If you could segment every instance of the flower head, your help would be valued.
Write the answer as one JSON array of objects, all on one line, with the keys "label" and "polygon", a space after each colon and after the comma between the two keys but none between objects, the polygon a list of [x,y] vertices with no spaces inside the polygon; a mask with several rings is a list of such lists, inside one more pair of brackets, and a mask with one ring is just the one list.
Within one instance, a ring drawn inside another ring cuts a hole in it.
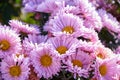
[{"label": "flower head", "polygon": [[15,53],[20,51],[21,49],[21,45],[20,38],[19,38],[17,33],[9,28],[5,27],[6,28],[3,28],[1,26],[0,31],[1,29],[0,34],[1,38],[0,39],[0,57],[5,57],[6,55]]},{"label": "flower head", "polygon": [[[95,64],[95,75],[97,77],[98,80],[119,80],[119,65],[117,64],[117,60],[116,57],[110,58],[110,59],[104,59],[104,60],[102,60],[98,58],[96,59],[96,64]],[[114,79],[117,78],[117,79]],[[116,77],[116,76],[118,76]]]},{"label": "flower head", "polygon": [[82,51],[78,50],[77,53],[72,54],[68,56],[68,57],[64,62],[63,60],[64,64],[66,64],[67,65],[66,70],[67,70],[73,73],[74,74],[74,78],[78,77],[76,76],[83,77],[87,78],[89,73],[88,70],[89,72],[89,68],[91,64],[92,59],[91,58],[89,55]]},{"label": "flower head", "polygon": [[83,0],[85,1],[81,0],[74,0],[76,6],[79,7],[79,12],[78,16],[84,19],[84,26],[86,26],[88,28],[94,28],[96,30],[100,31],[103,25],[102,26],[101,18],[97,12],[95,8],[88,0]]},{"label": "flower head", "polygon": [[5,80],[9,80],[7,79],[12,80],[26,80],[28,77],[29,71],[29,67],[28,69],[29,63],[28,64],[29,60],[28,58],[24,58],[20,59],[20,58],[16,60],[14,58],[16,57],[14,56],[10,57],[12,56],[8,56],[2,60],[1,64],[1,68],[2,78]]},{"label": "flower head", "polygon": [[109,30],[117,33],[120,31],[120,28],[119,23],[116,18],[111,15],[111,14],[106,12],[105,10],[101,9],[99,9],[98,12],[102,20],[103,26]]},{"label": "flower head", "polygon": [[33,49],[37,47],[37,45],[39,45],[41,43],[45,43],[47,41],[48,37],[49,36],[37,35],[33,35],[35,34],[31,35],[27,35],[29,36],[23,40],[22,44],[24,51],[28,54],[26,55],[30,55],[30,53]]},{"label": "flower head", "polygon": [[55,12],[62,8],[63,6],[64,8],[64,1],[60,0],[46,0],[44,1],[40,4],[37,6],[36,11],[40,12],[51,13]]},{"label": "flower head", "polygon": [[63,0],[28,0],[30,1],[24,0],[23,2],[25,11],[30,12],[40,12],[51,13],[55,11],[56,11],[64,6],[64,4]]},{"label": "flower head", "polygon": [[102,45],[97,45],[99,46],[95,46],[97,47],[95,52],[95,56],[101,59],[112,58],[110,57],[114,56],[114,52],[113,54],[112,50],[110,50],[110,49],[105,47]]},{"label": "flower head", "polygon": [[34,34],[39,34],[40,33],[38,28],[33,26],[29,26],[29,25],[17,20],[11,20],[10,19],[9,24],[11,27],[12,28],[16,30],[17,30],[18,33],[23,35]]},{"label": "flower head", "polygon": [[54,19],[51,19],[49,23],[49,26],[45,27],[45,29],[52,33],[54,36],[59,36],[63,34],[66,34],[74,36],[77,32],[79,32],[82,27],[83,27],[83,23],[81,19],[79,17],[72,14],[64,14],[66,13],[59,15],[54,17]]},{"label": "flower head", "polygon": [[38,5],[42,3],[44,0],[23,0],[24,10],[28,12],[35,12],[36,9]]},{"label": "flower head", "polygon": [[41,43],[38,48],[32,51],[31,54],[31,59],[33,66],[35,69],[35,71],[39,77],[40,79],[43,75],[44,78],[52,78],[54,74],[55,76],[60,70],[61,66],[60,59],[56,54],[56,52],[52,49],[50,45],[46,43],[47,44]]},{"label": "flower head", "polygon": [[61,56],[62,57],[70,54],[74,52],[75,52],[75,51],[79,44],[79,40],[78,40],[75,38],[74,38],[71,36],[62,35],[62,36],[50,38],[48,41],[48,43],[50,43],[52,45],[53,49],[57,51],[57,55]]}]

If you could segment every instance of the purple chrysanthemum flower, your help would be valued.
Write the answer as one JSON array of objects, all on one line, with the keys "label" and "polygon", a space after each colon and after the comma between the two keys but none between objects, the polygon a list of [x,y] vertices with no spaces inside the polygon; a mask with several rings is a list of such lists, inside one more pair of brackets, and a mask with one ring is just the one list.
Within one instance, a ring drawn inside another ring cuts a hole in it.
[{"label": "purple chrysanthemum flower", "polygon": [[102,24],[101,19],[96,10],[94,6],[87,0],[75,0],[74,3],[75,1],[75,5],[79,7],[79,12],[78,16],[84,19],[84,26],[86,26],[88,28],[93,28],[99,31],[101,30],[102,26]]},{"label": "purple chrysanthemum flower", "polygon": [[17,20],[11,20],[10,19],[9,24],[11,27],[11,28],[15,29],[18,33],[25,35],[30,34],[39,34],[40,33],[38,28],[34,26],[29,26],[29,25]]},{"label": "purple chrysanthemum flower", "polygon": [[24,0],[23,3],[25,11],[30,12],[42,12],[51,13],[55,11],[56,11],[64,6],[64,1],[62,0],[26,0],[28,1]]},{"label": "purple chrysanthemum flower", "polygon": [[38,5],[36,10],[37,12],[41,12],[52,13],[57,11],[63,7],[64,7],[64,1],[62,0],[45,0],[45,1]]},{"label": "purple chrysanthemum flower", "polygon": [[46,30],[50,32],[55,36],[59,36],[63,34],[73,35],[74,37],[75,33],[76,35],[78,31],[79,32],[82,27],[83,29],[83,22],[79,17],[72,14],[64,14],[66,13],[59,15],[54,17],[54,19],[51,19],[48,25],[48,26],[45,27],[45,31]]},{"label": "purple chrysanthemum flower", "polygon": [[28,79],[29,70],[28,65],[29,67],[29,62],[28,64],[29,60],[28,58],[24,58],[20,56],[16,58],[14,57],[16,56],[8,56],[2,60],[1,64],[1,68],[0,69],[1,69],[2,77],[4,80],[24,80]]},{"label": "purple chrysanthemum flower", "polygon": [[36,9],[38,5],[42,3],[42,2],[46,0],[23,0],[23,3],[25,11],[30,12],[35,12]]},{"label": "purple chrysanthemum flower", "polygon": [[60,58],[55,54],[58,54],[54,51],[55,50],[51,48],[51,45],[46,43],[47,44],[42,43],[37,47],[39,48],[34,49],[31,53],[31,59],[34,69],[35,67],[35,72],[36,72],[39,78],[41,78],[43,75],[43,77],[49,79],[47,78],[51,78],[55,75],[58,74],[59,70],[60,72],[61,65]]},{"label": "purple chrysanthemum flower", "polygon": [[25,38],[22,43],[23,48],[25,53],[28,55],[30,55],[30,53],[33,49],[37,47],[37,45],[39,45],[41,43],[45,43],[47,41],[48,37],[47,36],[37,35],[28,35],[28,38]]},{"label": "purple chrysanthemum flower", "polygon": [[79,40],[76,40],[78,39],[71,37],[73,36],[60,35],[62,36],[50,38],[48,41],[48,43],[52,44],[53,49],[57,51],[57,55],[61,56],[62,57],[63,57],[72,53],[74,53],[79,44]]},{"label": "purple chrysanthemum flower", "polygon": [[101,9],[99,9],[98,12],[102,20],[103,26],[109,30],[113,32],[114,32],[118,33],[120,30],[120,25],[116,18],[111,15],[111,14],[106,12],[105,10]]},{"label": "purple chrysanthemum flower", "polygon": [[19,35],[14,31],[7,27],[3,27],[5,26],[2,27],[4,28],[0,27],[0,37],[1,35],[0,42],[0,58],[2,58],[10,54],[12,54],[20,51],[21,49],[21,42],[19,41],[21,41],[19,37],[18,38]]},{"label": "purple chrysanthemum flower", "polygon": [[92,62],[92,59],[89,55],[82,51],[81,50],[77,50],[77,52],[70,55],[67,55],[69,56],[65,58],[67,59],[62,62],[66,65],[66,70],[72,72],[74,74],[74,78],[79,77],[77,76],[82,77],[83,77],[87,78],[89,74],[88,70],[89,71],[90,70],[90,66]]}]

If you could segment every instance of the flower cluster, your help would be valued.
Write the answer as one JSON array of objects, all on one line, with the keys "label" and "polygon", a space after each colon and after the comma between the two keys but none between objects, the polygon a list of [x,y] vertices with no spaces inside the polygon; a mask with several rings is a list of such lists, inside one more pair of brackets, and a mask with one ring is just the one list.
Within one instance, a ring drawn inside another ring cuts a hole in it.
[{"label": "flower cluster", "polygon": [[[21,21],[15,20],[10,20],[8,26],[2,25],[0,25],[0,61],[1,59],[0,66],[1,80],[38,80],[43,79],[47,80],[49,79],[56,80],[54,79],[66,80],[73,79],[94,80],[120,80],[120,49],[119,45],[117,48],[112,49],[108,47],[106,47],[106,42],[102,41],[99,36],[99,33],[104,29],[108,30],[108,32],[116,38],[116,43],[119,39],[120,31],[120,24],[114,16],[106,11],[104,8],[98,8],[100,2],[101,1],[97,0],[95,4],[92,0],[23,0],[24,9],[26,12],[41,13],[45,13],[50,14],[47,21],[42,26],[38,27],[39,25],[28,24]],[[42,35],[45,30],[48,34]],[[42,28],[41,30],[38,28]]]}]

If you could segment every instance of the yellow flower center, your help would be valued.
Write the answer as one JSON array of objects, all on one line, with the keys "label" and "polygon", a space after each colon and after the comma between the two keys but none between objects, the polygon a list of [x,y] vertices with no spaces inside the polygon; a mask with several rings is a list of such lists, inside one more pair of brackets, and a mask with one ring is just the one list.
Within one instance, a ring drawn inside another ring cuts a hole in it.
[{"label": "yellow flower center", "polygon": [[41,66],[42,65],[45,67],[49,67],[52,63],[52,58],[48,55],[43,55],[40,59]]},{"label": "yellow flower center", "polygon": [[0,48],[5,51],[6,50],[8,50],[10,48],[10,44],[7,40],[3,40],[1,41],[0,42]]},{"label": "yellow flower center", "polygon": [[73,61],[72,59],[73,66],[77,66],[76,65],[79,67],[82,67],[83,65],[81,61],[79,60],[74,59]]},{"label": "yellow flower center", "polygon": [[106,58],[105,57],[102,53],[98,53],[97,56],[98,57],[102,59]]},{"label": "yellow flower center", "polygon": [[9,72],[11,76],[15,77],[16,75],[17,77],[21,74],[21,70],[20,66],[13,66],[9,68]]},{"label": "yellow flower center", "polygon": [[66,50],[67,52],[67,47],[63,46],[59,46],[56,50],[61,54],[65,54]]},{"label": "yellow flower center", "polygon": [[107,72],[107,68],[105,64],[104,64],[99,67],[99,71],[102,76],[105,76]]},{"label": "yellow flower center", "polygon": [[74,28],[70,26],[67,26],[63,28],[62,31],[63,32],[65,32],[71,34],[74,32]]}]

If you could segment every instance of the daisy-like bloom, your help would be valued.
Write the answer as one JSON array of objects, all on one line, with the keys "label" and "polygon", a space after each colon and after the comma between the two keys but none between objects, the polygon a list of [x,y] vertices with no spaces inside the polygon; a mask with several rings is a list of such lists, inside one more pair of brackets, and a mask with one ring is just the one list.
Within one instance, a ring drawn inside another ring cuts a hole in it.
[{"label": "daisy-like bloom", "polygon": [[41,43],[45,43],[47,41],[48,37],[49,36],[36,35],[32,34],[34,35],[28,35],[28,37],[23,40],[22,45],[22,46],[24,50],[25,54],[30,55],[30,53],[33,49],[37,47],[37,45],[39,45]]},{"label": "daisy-like bloom", "polygon": [[36,72],[38,77],[41,78],[43,75],[43,77],[49,79],[47,78],[51,78],[55,75],[57,75],[60,70],[61,66],[60,58],[55,54],[57,54],[51,47],[51,45],[46,43],[45,45],[45,43],[41,43],[38,48],[33,50],[31,53],[31,61],[35,70],[35,72]]},{"label": "daisy-like bloom", "polygon": [[110,49],[105,47],[102,45],[97,45],[99,46],[95,46],[97,47],[95,51],[95,56],[101,59],[112,58],[110,57],[114,56],[114,52],[113,54],[112,50],[110,50]]},{"label": "daisy-like bloom", "polygon": [[90,69],[90,67],[92,60],[90,56],[84,52],[79,50],[77,50],[77,52],[70,55],[68,55],[67,60],[63,61],[64,64],[67,65],[66,68],[66,70],[72,72],[74,74],[74,78],[79,77],[77,76],[87,78],[89,74],[89,72],[88,72]]},{"label": "daisy-like bloom", "polygon": [[53,49],[57,51],[57,55],[60,55],[58,56],[63,57],[72,53],[75,52],[75,51],[79,44],[79,40],[76,40],[78,39],[71,37],[73,36],[60,35],[62,36],[50,38],[48,41],[49,44],[52,44]]},{"label": "daisy-like bloom", "polygon": [[55,36],[59,36],[63,34],[66,34],[74,36],[77,32],[79,32],[82,27],[83,27],[83,23],[81,19],[79,17],[72,14],[64,14],[66,13],[59,15],[54,17],[54,19],[51,19],[49,23],[50,26],[45,27],[46,30],[50,32]]},{"label": "daisy-like bloom", "polygon": [[16,58],[15,56],[8,56],[2,60],[1,64],[1,68],[2,78],[5,80],[24,80],[28,79],[29,70],[28,65],[29,67],[29,62],[28,64],[29,60],[28,58],[24,58],[20,56]]},{"label": "daisy-like bloom", "polygon": [[102,26],[101,18],[100,17],[97,12],[94,6],[87,0],[74,0],[76,6],[79,7],[79,12],[78,16],[84,19],[84,26],[86,26],[88,28],[93,28],[99,31],[101,30]]},{"label": "daisy-like bloom", "polygon": [[117,61],[116,57],[112,57],[114,58],[106,59],[102,60],[98,58],[96,59],[95,68],[95,75],[97,79],[98,80],[119,80],[120,78],[119,77],[120,73],[119,75],[120,70],[119,65],[116,63]]},{"label": "daisy-like bloom", "polygon": [[42,3],[42,2],[46,0],[23,0],[23,2],[24,8],[26,12],[35,12],[36,9],[38,5]]},{"label": "daisy-like bloom", "polygon": [[52,13],[57,11],[63,7],[64,7],[64,0],[46,0],[44,1],[40,4],[38,5],[36,11],[39,12]]},{"label": "daisy-like bloom", "polygon": [[10,19],[9,24],[11,27],[12,28],[18,31],[16,32],[19,33],[19,34],[27,36],[29,34],[39,34],[40,33],[38,28],[34,26],[29,26],[29,25],[17,20],[11,20]]},{"label": "daisy-like bloom", "polygon": [[[21,44],[20,39],[17,33],[9,28],[7,27],[4,28],[0,27],[0,37],[1,35],[0,42],[0,58],[2,58],[6,56],[20,51],[21,49]],[[4,27],[4,26],[3,25],[3,27]]]},{"label": "daisy-like bloom", "polygon": [[118,33],[120,30],[120,25],[116,18],[111,15],[111,14],[106,12],[105,10],[101,9],[99,9],[98,12],[102,20],[103,26],[107,28],[108,30]]},{"label": "daisy-like bloom", "polygon": [[40,12],[51,13],[55,11],[56,11],[64,6],[64,1],[62,0],[24,0],[23,3],[25,11],[30,12]]}]

